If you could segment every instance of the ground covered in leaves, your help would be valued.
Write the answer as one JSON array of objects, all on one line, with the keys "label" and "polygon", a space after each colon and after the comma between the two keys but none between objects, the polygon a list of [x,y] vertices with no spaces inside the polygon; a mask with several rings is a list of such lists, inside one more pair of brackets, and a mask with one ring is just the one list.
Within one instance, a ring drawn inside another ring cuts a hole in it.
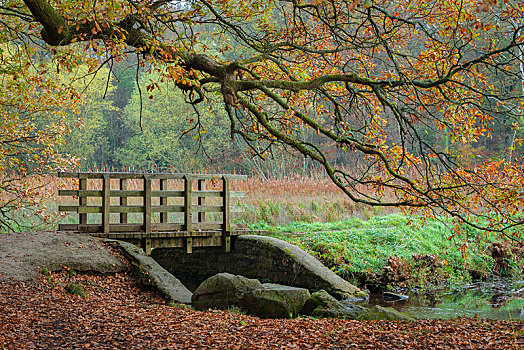
[{"label": "ground covered in leaves", "polygon": [[266,320],[226,311],[197,312],[183,306],[168,306],[155,292],[139,290],[128,273],[105,276],[82,275],[66,269],[57,273],[46,272],[35,282],[0,282],[0,349],[79,349],[83,348],[104,349],[339,349],[509,349],[524,349],[524,321],[495,321],[471,319],[441,320],[428,320],[413,322],[359,321],[324,319]]}]

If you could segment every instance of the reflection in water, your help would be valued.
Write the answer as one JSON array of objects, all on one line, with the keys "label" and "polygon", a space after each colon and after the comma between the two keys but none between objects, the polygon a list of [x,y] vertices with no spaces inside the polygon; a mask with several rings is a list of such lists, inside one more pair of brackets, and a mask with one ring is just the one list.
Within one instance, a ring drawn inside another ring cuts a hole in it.
[{"label": "reflection in water", "polygon": [[454,285],[429,293],[409,293],[409,300],[390,302],[384,301],[380,295],[372,295],[368,303],[370,305],[379,305],[392,307],[401,312],[407,312],[418,318],[425,319],[464,317],[475,317],[500,320],[509,319],[519,319],[524,320],[524,280],[515,281],[507,280],[492,282],[480,282],[463,285]]}]

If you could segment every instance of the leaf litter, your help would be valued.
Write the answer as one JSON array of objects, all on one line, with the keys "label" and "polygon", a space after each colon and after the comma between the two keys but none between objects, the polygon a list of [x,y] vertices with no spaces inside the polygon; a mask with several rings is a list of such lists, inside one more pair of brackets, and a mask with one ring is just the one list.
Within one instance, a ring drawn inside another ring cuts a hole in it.
[{"label": "leaf litter", "polygon": [[[392,321],[365,321],[301,318],[290,320],[257,318],[227,311],[212,310],[204,312],[195,311],[183,306],[170,306],[154,291],[140,289],[128,272],[110,275],[96,275],[72,273],[66,269],[60,272],[51,272],[34,282],[13,282],[5,281],[0,283],[0,348],[5,349],[253,349],[524,349],[524,321],[499,321],[471,318],[462,318],[450,320],[422,320],[414,322]],[[72,283],[81,287],[86,296],[68,293],[65,289]]]}]

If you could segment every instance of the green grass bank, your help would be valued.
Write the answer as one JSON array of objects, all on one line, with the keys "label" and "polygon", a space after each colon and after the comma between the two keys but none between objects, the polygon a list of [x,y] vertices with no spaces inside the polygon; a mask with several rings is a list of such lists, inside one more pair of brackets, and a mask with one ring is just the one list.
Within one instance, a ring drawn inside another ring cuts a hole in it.
[{"label": "green grass bank", "polygon": [[254,229],[266,230],[271,236],[285,240],[301,247],[316,257],[342,277],[361,286],[365,285],[371,289],[383,289],[391,286],[424,287],[454,281],[468,281],[474,279],[487,279],[499,276],[509,276],[523,273],[523,250],[511,245],[498,237],[474,230],[468,230],[467,236],[453,236],[445,222],[434,219],[426,220],[401,214],[392,214],[385,216],[378,216],[365,220],[353,218],[331,223],[311,223],[297,222],[281,226],[274,226],[262,222],[250,226]]}]

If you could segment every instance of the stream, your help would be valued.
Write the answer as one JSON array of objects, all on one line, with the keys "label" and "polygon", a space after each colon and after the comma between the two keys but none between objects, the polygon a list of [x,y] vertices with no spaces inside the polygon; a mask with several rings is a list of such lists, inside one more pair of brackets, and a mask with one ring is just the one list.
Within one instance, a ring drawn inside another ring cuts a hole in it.
[{"label": "stream", "polygon": [[401,301],[385,301],[380,294],[376,295],[372,294],[368,302],[368,306],[379,305],[393,308],[401,312],[406,312],[420,319],[435,319],[439,318],[446,319],[458,317],[473,317],[502,320],[517,319],[524,320],[524,279],[515,280],[503,279],[498,281],[486,282],[477,282],[466,284],[454,284],[429,292],[411,292],[401,291],[402,294],[408,295],[409,299]]}]

